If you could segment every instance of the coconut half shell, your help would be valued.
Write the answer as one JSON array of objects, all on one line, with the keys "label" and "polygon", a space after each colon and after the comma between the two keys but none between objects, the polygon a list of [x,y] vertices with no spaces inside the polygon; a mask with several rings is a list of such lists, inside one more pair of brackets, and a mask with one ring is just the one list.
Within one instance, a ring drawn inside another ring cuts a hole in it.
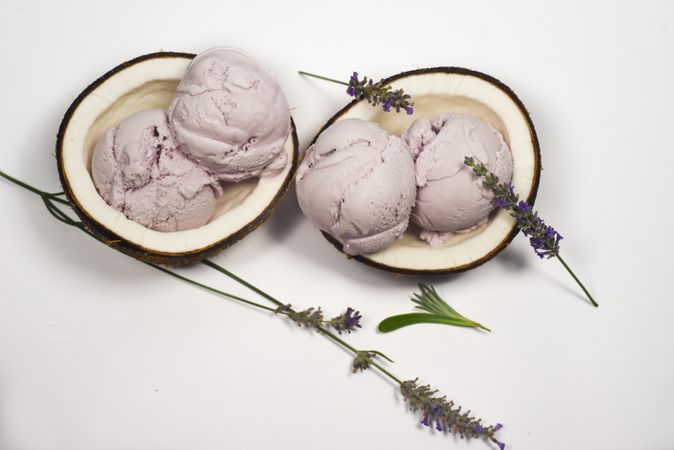
[{"label": "coconut half shell", "polygon": [[[486,121],[501,133],[512,151],[514,163],[513,186],[520,197],[533,204],[538,188],[541,166],[539,144],[534,126],[524,105],[510,88],[500,81],[488,75],[468,69],[457,67],[435,67],[404,72],[385,79],[383,83],[392,85],[393,90],[402,89],[411,96],[414,104],[414,113],[411,117],[404,113],[387,113],[370,105],[364,100],[354,100],[343,108],[327,122],[313,140],[312,145],[321,132],[334,123],[347,118],[357,118],[377,123],[388,132],[399,135],[417,118],[436,119],[443,111],[472,115]],[[430,275],[455,273],[475,268],[488,261],[504,249],[518,232],[515,221],[506,211],[498,210],[493,213],[487,223],[473,231],[458,235],[439,247],[431,246],[419,238],[419,229],[411,225],[400,240],[383,250],[372,254],[353,256],[355,260],[380,269],[402,274]],[[341,251],[343,245],[324,231],[323,236]]]},{"label": "coconut half shell", "polygon": [[284,171],[275,176],[223,184],[224,194],[218,198],[214,216],[204,227],[178,232],[160,232],[152,230],[126,218],[124,214],[109,206],[96,191],[91,175],[91,156],[96,143],[107,130],[137,111],[153,108],[168,108],[175,95],[177,85],[194,54],[166,52],[160,52],[141,56],[119,65],[102,76],[86,88],[69,107],[60,126],[57,138],[56,155],[59,174],[63,189],[77,214],[89,230],[99,239],[113,248],[146,262],[174,265],[193,263],[212,255],[233,244],[253,231],[267,219],[282,200],[292,185],[298,161],[298,142],[295,125],[291,122],[291,132],[285,146],[289,161]]}]

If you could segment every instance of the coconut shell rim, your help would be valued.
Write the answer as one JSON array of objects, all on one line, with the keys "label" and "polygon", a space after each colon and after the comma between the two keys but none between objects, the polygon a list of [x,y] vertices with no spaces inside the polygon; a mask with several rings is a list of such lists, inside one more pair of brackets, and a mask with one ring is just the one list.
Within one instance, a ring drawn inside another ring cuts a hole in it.
[{"label": "coconut shell rim", "polygon": [[291,132],[293,149],[290,164],[290,168],[282,184],[268,205],[259,215],[244,226],[232,234],[207,246],[194,250],[183,252],[165,252],[149,249],[123,238],[100,223],[85,210],[77,201],[73,193],[65,170],[63,166],[63,147],[65,133],[72,117],[83,100],[104,82],[113,76],[134,65],[151,59],[168,58],[182,58],[193,59],[197,54],[180,52],[166,52],[162,51],[142,55],[124,62],[109,70],[86,87],[69,106],[61,122],[57,133],[56,146],[56,159],[59,178],[64,192],[72,208],[88,230],[99,240],[109,246],[123,253],[145,262],[172,265],[183,265],[196,263],[216,254],[239,241],[255,230],[267,220],[281,203],[293,185],[299,161],[299,142],[294,121],[291,116]]}]

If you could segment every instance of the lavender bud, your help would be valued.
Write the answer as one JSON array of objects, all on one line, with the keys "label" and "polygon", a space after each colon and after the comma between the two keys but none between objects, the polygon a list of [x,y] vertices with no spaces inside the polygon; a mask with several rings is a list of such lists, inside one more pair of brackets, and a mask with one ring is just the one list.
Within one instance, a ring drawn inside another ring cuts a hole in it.
[{"label": "lavender bud", "polygon": [[362,317],[359,312],[350,307],[348,307],[346,311],[338,316],[334,317],[329,321],[329,325],[333,328],[340,334],[343,332],[351,333],[352,331],[356,331],[357,328],[361,328],[360,321]]},{"label": "lavender bud", "polygon": [[356,353],[356,354],[353,360],[352,365],[353,373],[361,372],[369,368],[373,358],[375,357],[375,353],[364,351],[360,351]]}]

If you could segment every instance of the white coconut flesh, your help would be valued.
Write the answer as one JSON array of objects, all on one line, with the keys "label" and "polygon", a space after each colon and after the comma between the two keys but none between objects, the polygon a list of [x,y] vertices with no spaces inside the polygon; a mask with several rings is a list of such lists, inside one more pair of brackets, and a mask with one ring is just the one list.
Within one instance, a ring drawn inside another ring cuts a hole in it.
[{"label": "white coconut flesh", "polygon": [[[384,129],[393,134],[400,135],[416,118],[436,119],[442,112],[453,112],[475,116],[487,122],[502,134],[512,152],[514,162],[513,185],[516,192],[526,200],[536,187],[538,163],[534,129],[530,129],[525,113],[511,97],[498,85],[477,76],[454,73],[434,72],[404,76],[391,83],[393,89],[402,89],[411,96],[414,104],[414,114],[410,116],[404,113],[386,113],[362,100],[343,113],[338,120],[357,118],[377,123]],[[401,239],[382,251],[360,257],[378,265],[406,271],[433,272],[444,272],[469,268],[483,260],[506,243],[515,226],[515,220],[505,211],[501,210],[494,213],[484,225],[468,233],[459,234],[441,246],[432,246],[419,238],[419,229],[411,225]]]},{"label": "white coconut flesh", "polygon": [[226,239],[252,222],[267,209],[284,185],[295,159],[292,132],[285,145],[289,163],[283,171],[276,176],[251,179],[238,183],[223,183],[223,195],[217,199],[216,210],[212,219],[202,227],[178,232],[160,232],[149,229],[127,218],[120,212],[108,205],[97,192],[91,176],[91,157],[97,141],[110,129],[135,112],[152,108],[168,108],[175,95],[177,86],[191,58],[178,56],[170,57],[163,56],[138,62],[125,68],[109,77],[84,98],[72,115],[65,130],[62,147],[62,166],[75,202],[91,219],[120,237],[150,252],[177,255],[196,252]]}]

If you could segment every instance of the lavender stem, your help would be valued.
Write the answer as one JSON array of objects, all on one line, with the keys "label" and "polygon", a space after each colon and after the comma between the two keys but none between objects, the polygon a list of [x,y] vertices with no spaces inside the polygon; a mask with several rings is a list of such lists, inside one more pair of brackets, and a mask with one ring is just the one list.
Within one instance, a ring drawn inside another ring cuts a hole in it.
[{"label": "lavender stem", "polygon": [[598,307],[598,303],[594,300],[592,296],[581,281],[579,279],[559,254],[556,255],[556,257],[585,293],[588,298],[591,302],[593,306]]},{"label": "lavender stem", "polygon": [[348,85],[350,84],[336,79],[329,78],[315,74],[302,71],[298,71],[299,74],[316,78],[327,81],[344,85]]},{"label": "lavender stem", "polygon": [[57,197],[63,193],[54,193],[54,194],[43,191],[33,187],[1,171],[0,172],[0,177],[4,178],[9,181],[44,198],[47,197],[52,200],[65,205],[70,205],[67,201]]}]

